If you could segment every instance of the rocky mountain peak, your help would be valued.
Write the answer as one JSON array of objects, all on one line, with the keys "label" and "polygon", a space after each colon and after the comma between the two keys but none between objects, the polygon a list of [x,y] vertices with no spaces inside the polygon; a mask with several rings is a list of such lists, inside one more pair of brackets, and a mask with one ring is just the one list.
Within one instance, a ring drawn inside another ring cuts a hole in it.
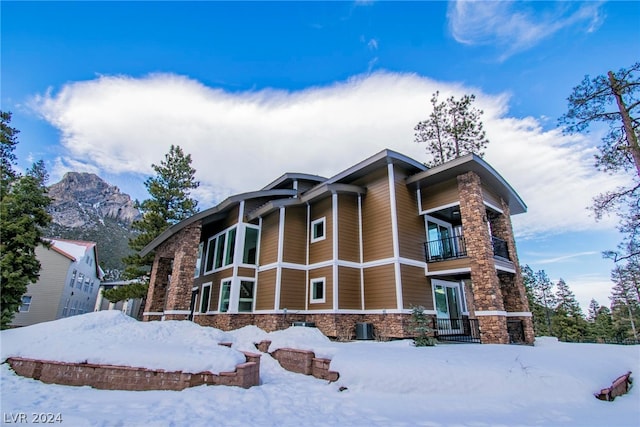
[{"label": "rocky mountain peak", "polygon": [[61,181],[50,186],[48,195],[53,199],[49,211],[53,218],[54,223],[70,228],[89,227],[95,226],[106,218],[110,218],[123,225],[128,226],[140,215],[129,195],[120,192],[118,187],[110,185],[94,173],[69,172],[64,175]]}]

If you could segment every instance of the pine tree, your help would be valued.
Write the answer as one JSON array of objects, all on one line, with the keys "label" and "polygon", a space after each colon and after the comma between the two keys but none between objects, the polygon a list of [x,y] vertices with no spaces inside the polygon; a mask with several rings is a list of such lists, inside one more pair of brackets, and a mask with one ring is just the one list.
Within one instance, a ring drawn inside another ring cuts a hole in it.
[{"label": "pine tree", "polygon": [[638,277],[633,274],[633,270],[626,270],[618,266],[612,273],[612,281],[615,283],[613,287],[611,296],[613,321],[618,335],[622,339],[630,338],[636,340],[640,339],[638,332],[638,327],[640,324],[640,296],[638,293]]},{"label": "pine tree", "polygon": [[472,106],[476,95],[465,95],[457,100],[452,96],[445,101],[438,103],[439,92],[435,92],[431,97],[432,111],[427,120],[421,121],[414,127],[416,143],[427,143],[427,150],[432,156],[432,161],[426,164],[430,166],[435,166],[469,153],[473,153],[481,157],[484,155],[483,150],[489,142],[483,129],[483,124],[480,118],[484,112]]},{"label": "pine tree", "polygon": [[585,321],[579,304],[575,296],[563,279],[560,279],[556,285],[556,299],[557,303],[552,321],[554,332],[556,336],[566,341],[581,341],[586,335],[587,326]]},{"label": "pine tree", "polygon": [[544,333],[548,336],[554,336],[552,325],[552,318],[556,303],[556,298],[553,292],[553,288],[554,286],[544,270],[540,270],[534,274],[535,280],[532,289],[535,303],[542,307],[542,315],[544,323],[545,328]]},{"label": "pine tree", "polygon": [[533,325],[536,336],[550,335],[547,319],[547,309],[539,303],[535,295],[534,290],[537,285],[537,277],[540,277],[541,271],[537,276],[528,265],[521,267],[523,280],[529,305],[533,318]]},{"label": "pine tree", "polygon": [[12,169],[16,158],[13,152],[17,144],[16,136],[18,131],[9,126],[11,113],[1,113],[2,123],[2,151],[1,172],[2,190],[0,196],[0,290],[1,310],[0,327],[3,329],[9,326],[21,303],[22,296],[26,292],[28,284],[36,282],[39,276],[40,263],[36,257],[35,250],[38,245],[49,245],[42,238],[42,229],[50,223],[51,219],[46,209],[50,202],[46,188],[47,173],[42,161],[35,163],[25,176],[21,176]]},{"label": "pine tree", "polygon": [[587,321],[588,321],[587,328],[587,336],[590,341],[605,343],[609,342],[615,338],[614,329],[610,310],[607,306],[602,306],[593,298],[590,303]]},{"label": "pine tree", "polygon": [[129,245],[136,253],[123,259],[126,266],[124,276],[129,279],[144,278],[149,274],[154,257],[154,252],[142,258],[138,252],[169,227],[189,217],[198,212],[197,201],[190,197],[191,191],[199,186],[199,182],[194,179],[195,171],[191,166],[191,154],[185,155],[181,147],[172,145],[164,160],[158,165],[152,164],[156,176],[148,178],[144,183],[151,198],[147,199],[142,202],[136,201],[136,206],[142,214],[142,218],[132,224],[132,229],[139,233],[136,237],[130,240]]}]

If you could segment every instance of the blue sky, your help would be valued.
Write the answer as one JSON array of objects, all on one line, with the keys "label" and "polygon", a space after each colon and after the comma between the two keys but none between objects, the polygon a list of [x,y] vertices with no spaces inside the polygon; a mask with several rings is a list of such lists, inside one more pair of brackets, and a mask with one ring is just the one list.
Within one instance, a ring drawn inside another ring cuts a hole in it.
[{"label": "blue sky", "polygon": [[135,198],[146,198],[143,182],[173,142],[192,154],[201,186],[196,195],[203,209],[231,194],[258,189],[287,170],[330,176],[387,147],[426,162],[425,148],[413,142],[413,126],[428,115],[430,95],[437,90],[444,96],[475,93],[490,141],[485,158],[508,180],[527,203],[528,213],[514,217],[521,263],[545,270],[554,281],[564,277],[585,308],[591,297],[608,304],[610,261],[601,258],[601,251],[614,248],[620,239],[612,217],[596,223],[587,209],[595,195],[629,179],[595,171],[592,160],[600,135],[562,136],[556,121],[566,110],[566,98],[585,75],[593,76],[633,65],[640,57],[640,2],[488,2],[65,2],[1,2],[1,109],[13,111],[13,126],[20,128],[19,166],[26,169],[32,160],[45,159],[53,183],[69,170],[95,172]]}]

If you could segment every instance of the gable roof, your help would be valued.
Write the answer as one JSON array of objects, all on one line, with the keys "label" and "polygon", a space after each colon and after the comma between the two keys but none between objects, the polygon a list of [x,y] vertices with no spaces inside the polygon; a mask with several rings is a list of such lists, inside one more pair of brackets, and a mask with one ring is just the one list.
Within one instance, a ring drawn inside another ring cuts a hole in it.
[{"label": "gable roof", "polygon": [[502,176],[485,161],[475,154],[467,154],[409,177],[406,182],[409,187],[414,189],[436,184],[454,178],[463,173],[472,171],[479,175],[482,181],[499,195],[503,199],[508,203],[511,215],[521,214],[527,211],[527,206],[521,198]]},{"label": "gable roof", "polygon": [[96,276],[100,279],[105,275],[98,263],[97,244],[96,242],[51,238],[43,238],[51,244],[51,249],[74,262],[80,261],[89,251],[93,251],[96,270]]}]

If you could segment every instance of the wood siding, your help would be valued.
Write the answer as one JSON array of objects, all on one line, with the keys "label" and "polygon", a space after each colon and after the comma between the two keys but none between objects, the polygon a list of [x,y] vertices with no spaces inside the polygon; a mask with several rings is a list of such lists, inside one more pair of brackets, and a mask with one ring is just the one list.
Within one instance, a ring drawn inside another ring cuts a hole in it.
[{"label": "wood siding", "polygon": [[331,266],[326,267],[318,268],[309,271],[309,281],[305,284],[309,288],[311,280],[316,279],[323,277],[325,278],[325,303],[309,303],[308,308],[310,310],[322,310],[333,309],[333,271]]},{"label": "wood siding", "polygon": [[459,201],[458,188],[456,179],[452,179],[438,184],[432,185],[426,188],[422,188],[421,193],[422,205],[422,209],[426,211],[427,210],[450,204]]},{"label": "wood siding", "polygon": [[399,245],[400,257],[411,259],[419,261],[424,261],[424,251],[423,244],[426,239],[426,234],[424,222],[424,218],[419,214],[417,200],[417,195],[415,191],[409,189],[405,184],[406,175],[399,171],[395,172],[395,186],[398,223]]},{"label": "wood siding", "polygon": [[[28,312],[17,312],[13,318],[12,325],[25,326],[43,322],[55,320],[59,311],[63,290],[66,286],[71,289],[66,282],[69,269],[72,263],[69,259],[53,250],[38,246],[35,251],[36,255],[42,266],[40,277],[36,283],[32,283],[28,285],[25,294],[32,297],[30,306]],[[77,289],[73,288],[74,293],[82,293],[82,289]],[[96,283],[93,287],[98,287],[100,283]],[[88,311],[93,311],[93,304]],[[95,297],[92,302],[95,303]]]},{"label": "wood siding", "polygon": [[396,309],[396,301],[395,273],[393,263],[387,265],[372,267],[364,269],[364,277],[365,309]]},{"label": "wood siding", "polygon": [[429,310],[433,310],[433,300],[430,281],[424,275],[424,268],[406,265],[401,265],[402,290],[403,294],[403,308],[410,309],[414,306],[422,306]]},{"label": "wood siding", "polygon": [[469,268],[471,265],[471,258],[465,257],[461,258],[443,261],[428,263],[428,271],[431,272],[450,270],[450,269]]},{"label": "wood siding", "polygon": [[286,269],[282,269],[281,280],[280,307],[282,309],[286,308],[289,310],[305,310],[306,285],[306,272],[302,270]]},{"label": "wood siding", "polygon": [[361,290],[360,269],[339,266],[338,271],[338,309],[361,309]]},{"label": "wood siding", "polygon": [[233,225],[238,223],[239,207],[239,205],[230,209],[230,210],[227,214],[226,218],[222,221],[223,225],[222,229],[225,229],[232,226]]},{"label": "wood siding", "polygon": [[393,238],[391,220],[390,198],[388,174],[386,169],[380,169],[361,180],[357,185],[365,185],[367,189],[367,193],[362,202],[363,230],[363,253],[365,262],[393,257]]},{"label": "wood siding", "polygon": [[358,204],[358,198],[354,195],[338,195],[338,259],[355,262],[360,262],[360,236],[359,227]]},{"label": "wood siding", "polygon": [[257,288],[255,298],[256,298],[255,305],[255,310],[273,310],[274,308],[276,281],[276,269],[272,269],[265,271],[258,272],[258,280],[256,286]]},{"label": "wood siding", "polygon": [[328,197],[311,204],[311,210],[310,221],[312,222],[325,216],[325,239],[313,243],[309,243],[309,263],[312,264],[324,261],[331,260],[333,257],[333,229],[332,206],[332,197]]},{"label": "wood siding", "polygon": [[255,269],[246,267],[238,267],[237,277],[250,277],[252,278],[255,277]]},{"label": "wood siding", "polygon": [[299,264],[306,264],[306,254],[307,228],[306,223],[307,219],[306,206],[300,206],[298,207],[290,207],[286,209],[285,216],[284,236],[283,257],[284,262]]},{"label": "wood siding", "polygon": [[266,265],[274,263],[277,261],[278,249],[279,227],[279,219],[280,215],[278,210],[266,216],[263,220],[261,229],[260,244],[260,258],[259,265]]},{"label": "wood siding", "polygon": [[483,200],[499,208],[502,206],[501,199],[497,194],[490,189],[484,185],[482,185],[482,188]]}]

